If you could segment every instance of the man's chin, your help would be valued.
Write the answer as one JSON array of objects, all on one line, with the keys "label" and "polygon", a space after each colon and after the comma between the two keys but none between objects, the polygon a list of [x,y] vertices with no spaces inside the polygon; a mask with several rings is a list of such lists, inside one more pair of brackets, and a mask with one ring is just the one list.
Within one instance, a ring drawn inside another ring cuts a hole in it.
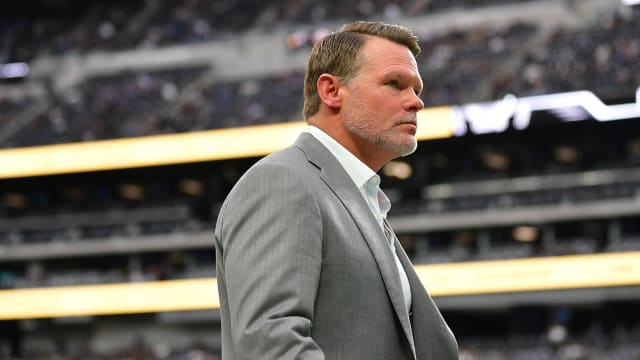
[{"label": "man's chin", "polygon": [[417,141],[415,141],[411,143],[399,144],[394,144],[394,150],[398,157],[402,157],[407,156],[415,152],[417,148]]},{"label": "man's chin", "polygon": [[407,156],[412,154],[416,151],[417,147],[414,147],[408,151],[404,152],[401,156],[400,154],[401,157]]}]

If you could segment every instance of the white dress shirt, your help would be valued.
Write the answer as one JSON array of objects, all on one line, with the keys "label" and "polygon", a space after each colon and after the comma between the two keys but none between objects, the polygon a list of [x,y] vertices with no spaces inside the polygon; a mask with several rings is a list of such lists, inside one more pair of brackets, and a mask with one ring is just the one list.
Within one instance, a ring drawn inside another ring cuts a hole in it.
[{"label": "white dress shirt", "polygon": [[411,291],[408,279],[397,255],[394,238],[386,228],[384,223],[391,206],[390,200],[388,198],[380,188],[380,177],[370,168],[338,142],[330,136],[320,129],[314,126],[309,126],[307,131],[325,146],[334,156],[343,167],[361,193],[373,214],[383,232],[389,241],[388,245],[393,255],[398,271],[407,311],[411,308]]}]

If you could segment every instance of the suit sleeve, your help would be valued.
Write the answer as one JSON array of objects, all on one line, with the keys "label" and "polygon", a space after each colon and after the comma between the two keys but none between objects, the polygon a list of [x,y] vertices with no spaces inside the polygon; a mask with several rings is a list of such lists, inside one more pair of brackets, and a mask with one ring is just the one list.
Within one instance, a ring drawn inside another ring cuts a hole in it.
[{"label": "suit sleeve", "polygon": [[322,351],[311,336],[314,306],[319,281],[322,255],[322,220],[317,203],[309,186],[297,173],[277,165],[268,164],[255,167],[240,180],[223,207],[216,231],[216,239],[221,250],[234,348],[239,359],[325,359]]}]

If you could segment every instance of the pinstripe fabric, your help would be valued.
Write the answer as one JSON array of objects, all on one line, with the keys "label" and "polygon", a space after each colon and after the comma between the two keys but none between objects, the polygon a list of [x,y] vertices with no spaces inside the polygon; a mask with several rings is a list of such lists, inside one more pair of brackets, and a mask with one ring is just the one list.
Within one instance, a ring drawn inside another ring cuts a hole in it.
[{"label": "pinstripe fabric", "polygon": [[413,294],[412,319],[405,312],[397,270],[383,233],[358,190],[335,158],[311,135],[303,133],[294,146],[273,154],[256,163],[238,182],[227,198],[221,210],[215,230],[216,261],[221,307],[223,359],[374,359],[457,359],[455,341],[435,306],[422,287],[410,264],[403,263]]}]

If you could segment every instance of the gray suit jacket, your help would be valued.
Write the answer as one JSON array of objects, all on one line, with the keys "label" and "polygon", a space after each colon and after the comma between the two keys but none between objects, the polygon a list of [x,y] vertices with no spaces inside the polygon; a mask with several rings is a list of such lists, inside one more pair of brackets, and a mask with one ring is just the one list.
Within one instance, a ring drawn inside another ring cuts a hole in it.
[{"label": "gray suit jacket", "polygon": [[325,147],[309,134],[305,133],[290,147],[266,157],[255,164],[237,183],[226,199],[218,218],[215,234],[217,276],[221,303],[222,353],[224,360],[247,359],[326,359],[365,360],[432,359],[445,360],[458,358],[457,345],[454,337],[418,278],[409,260],[396,239],[398,254],[409,279],[412,295],[411,316],[405,311],[398,271],[385,237],[359,191],[341,165]]}]

